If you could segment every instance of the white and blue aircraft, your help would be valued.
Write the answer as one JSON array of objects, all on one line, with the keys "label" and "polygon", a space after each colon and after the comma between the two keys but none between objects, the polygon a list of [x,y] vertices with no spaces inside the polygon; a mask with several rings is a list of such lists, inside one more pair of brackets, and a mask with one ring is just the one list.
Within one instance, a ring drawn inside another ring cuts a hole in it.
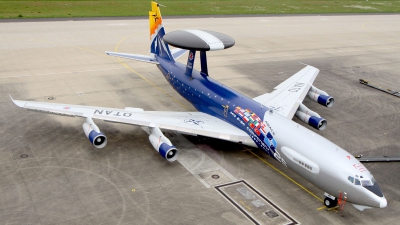
[{"label": "white and blue aircraft", "polygon": [[[97,149],[106,146],[107,139],[93,121],[93,119],[148,127],[151,133],[149,139],[153,147],[167,160],[171,162],[177,159],[178,151],[159,129],[171,130],[188,134],[206,136],[260,148],[266,153],[307,180],[326,192],[324,202],[327,207],[333,207],[346,196],[348,201],[360,210],[374,207],[383,208],[387,206],[387,201],[371,173],[355,158],[348,152],[316,133],[292,121],[293,115],[317,130],[325,130],[327,123],[321,116],[307,108],[302,102],[306,96],[324,106],[331,107],[335,100],[325,92],[311,85],[320,71],[312,66],[307,66],[275,88],[273,92],[261,95],[252,99],[212,79],[208,74],[206,58],[206,51],[222,50],[233,46],[235,42],[231,37],[217,32],[198,30],[181,30],[165,34],[163,23],[158,4],[152,1],[152,9],[149,13],[150,27],[150,56],[110,52],[106,52],[108,55],[127,58],[155,64],[173,88],[200,112],[173,112],[147,111],[137,108],[128,108],[123,109],[14,100],[15,105],[25,109],[54,114],[85,118],[83,129],[86,136]],[[200,52],[201,71],[193,70],[196,51]],[[175,61],[186,52],[189,50],[187,65]],[[171,51],[169,45],[178,47]]]}]

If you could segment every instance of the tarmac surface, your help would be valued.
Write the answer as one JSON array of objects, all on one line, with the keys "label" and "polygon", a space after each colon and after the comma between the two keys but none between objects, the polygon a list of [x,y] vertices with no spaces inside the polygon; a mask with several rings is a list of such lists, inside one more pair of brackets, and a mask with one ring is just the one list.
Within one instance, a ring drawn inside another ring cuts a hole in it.
[{"label": "tarmac surface", "polygon": [[[270,210],[262,217],[266,224],[289,224],[279,216],[286,214],[300,224],[397,224],[400,211],[400,163],[364,163],[377,180],[388,202],[387,208],[358,211],[350,204],[346,205],[343,212],[327,211],[321,201],[324,192],[258,150],[218,140],[201,138],[166,132],[172,143],[179,148],[182,157],[176,162],[168,163],[150,145],[147,132],[139,127],[95,121],[108,138],[108,145],[102,149],[95,149],[87,140],[82,130],[83,119],[57,116],[22,110],[11,103],[9,93],[15,99],[89,105],[118,108],[131,107],[162,111],[194,111],[193,107],[171,88],[154,65],[105,56],[104,51],[148,54],[148,20],[91,20],[85,21],[0,22],[0,125],[0,224],[251,224],[255,223],[219,191],[224,189],[233,200],[261,194],[264,202],[251,205],[240,203],[251,214],[259,205],[269,202],[282,210],[282,214]],[[334,108],[325,108],[305,98],[304,104],[328,120],[327,130],[317,132],[355,155],[374,156],[400,156],[400,99],[361,84],[357,81],[361,78],[391,89],[400,90],[400,15],[377,15],[339,16],[246,17],[218,18],[184,18],[164,20],[166,32],[181,29],[200,29],[218,31],[234,38],[237,44],[228,50],[208,53],[209,75],[252,98],[270,91],[277,85],[304,67],[299,62],[317,67],[321,70],[313,85],[335,97]],[[243,180],[253,188],[235,189],[221,184]],[[186,56],[178,61],[186,63]]]}]

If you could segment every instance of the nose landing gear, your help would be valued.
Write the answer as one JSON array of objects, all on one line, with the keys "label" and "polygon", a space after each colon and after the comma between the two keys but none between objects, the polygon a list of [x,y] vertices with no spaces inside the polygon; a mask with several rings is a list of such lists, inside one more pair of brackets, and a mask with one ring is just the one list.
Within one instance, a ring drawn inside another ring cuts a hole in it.
[{"label": "nose landing gear", "polygon": [[336,206],[337,206],[338,202],[337,198],[325,192],[324,194],[325,198],[324,201],[324,205],[328,208],[332,208]]},{"label": "nose landing gear", "polygon": [[347,193],[345,192],[341,193],[343,192],[339,191],[339,196],[337,199],[336,197],[329,194],[325,192],[324,194],[325,198],[324,201],[324,205],[328,208],[333,208],[337,206],[339,207],[339,211],[342,212],[347,201]]}]

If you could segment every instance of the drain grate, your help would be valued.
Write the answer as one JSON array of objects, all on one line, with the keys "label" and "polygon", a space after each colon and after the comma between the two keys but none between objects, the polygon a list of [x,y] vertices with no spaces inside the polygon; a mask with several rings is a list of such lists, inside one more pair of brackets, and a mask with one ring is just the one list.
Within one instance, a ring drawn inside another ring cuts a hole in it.
[{"label": "drain grate", "polygon": [[55,100],[56,98],[52,96],[49,96],[45,98],[48,100]]}]

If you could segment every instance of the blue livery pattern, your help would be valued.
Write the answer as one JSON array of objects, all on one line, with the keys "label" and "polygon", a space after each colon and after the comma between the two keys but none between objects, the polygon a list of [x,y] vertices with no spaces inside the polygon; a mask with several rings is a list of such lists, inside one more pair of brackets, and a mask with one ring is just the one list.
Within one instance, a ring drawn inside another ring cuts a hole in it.
[{"label": "blue livery pattern", "polygon": [[[104,141],[105,143],[105,135],[101,132],[99,133],[94,130],[93,130],[89,133],[88,138],[89,140],[93,145],[98,146],[103,146],[105,145]],[[98,139],[99,138],[101,139]]]},{"label": "blue livery pattern", "polygon": [[[268,122],[259,117],[258,115],[264,116],[268,108],[240,93],[226,86],[211,78],[208,74],[206,63],[206,55],[204,51],[200,56],[203,62],[201,73],[193,68],[195,59],[195,51],[191,50],[188,56],[187,65],[175,61],[172,56],[168,44],[161,40],[165,33],[157,3],[152,3],[152,10],[149,15],[151,28],[150,30],[151,50],[159,64],[157,66],[171,86],[184,98],[194,106],[199,111],[210,115],[220,119],[246,132],[252,139],[257,146],[271,156],[285,165],[286,164],[277,151],[278,144],[274,138],[274,132]],[[163,151],[160,146],[160,152]]]}]

